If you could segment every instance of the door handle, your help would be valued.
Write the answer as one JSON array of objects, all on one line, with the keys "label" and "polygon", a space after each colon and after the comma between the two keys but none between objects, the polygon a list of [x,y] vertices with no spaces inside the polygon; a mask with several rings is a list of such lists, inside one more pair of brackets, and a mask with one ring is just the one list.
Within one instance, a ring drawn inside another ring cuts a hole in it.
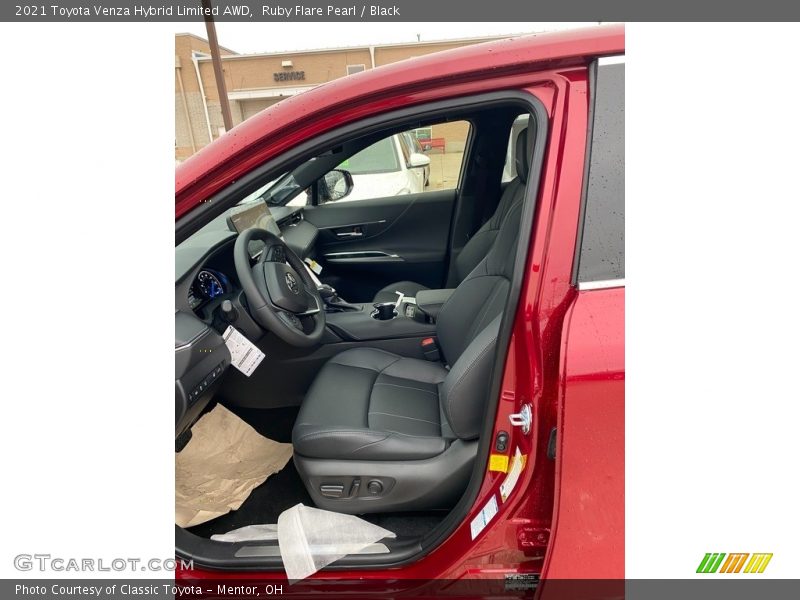
[{"label": "door handle", "polygon": [[342,238],[354,238],[363,237],[364,233],[363,232],[363,228],[360,226],[353,226],[351,230],[338,232],[337,231],[336,236]]}]

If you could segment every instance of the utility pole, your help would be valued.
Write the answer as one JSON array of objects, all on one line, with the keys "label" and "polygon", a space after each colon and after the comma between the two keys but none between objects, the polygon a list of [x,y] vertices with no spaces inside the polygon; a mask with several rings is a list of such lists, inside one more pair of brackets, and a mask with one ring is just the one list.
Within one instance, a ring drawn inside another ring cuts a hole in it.
[{"label": "utility pole", "polygon": [[204,9],[204,17],[208,39],[210,47],[216,84],[221,106],[225,130],[228,131],[233,127],[230,107],[223,72],[215,26],[211,12],[211,0],[202,0],[202,5]]}]

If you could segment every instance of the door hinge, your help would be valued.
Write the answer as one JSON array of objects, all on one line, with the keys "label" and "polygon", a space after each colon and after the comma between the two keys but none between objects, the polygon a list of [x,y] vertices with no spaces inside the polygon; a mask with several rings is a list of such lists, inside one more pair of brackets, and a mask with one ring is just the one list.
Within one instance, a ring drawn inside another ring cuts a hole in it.
[{"label": "door hinge", "polygon": [[521,427],[523,434],[527,434],[530,432],[532,423],[532,412],[530,404],[524,404],[519,413],[516,413],[509,415],[509,420],[512,426],[517,427]]}]

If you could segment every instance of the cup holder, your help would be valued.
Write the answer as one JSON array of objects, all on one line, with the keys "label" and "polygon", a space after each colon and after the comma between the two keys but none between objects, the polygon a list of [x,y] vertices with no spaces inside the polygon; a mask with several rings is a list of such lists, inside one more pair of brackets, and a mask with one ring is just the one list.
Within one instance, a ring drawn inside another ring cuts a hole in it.
[{"label": "cup holder", "polygon": [[381,303],[376,303],[373,305],[374,309],[371,313],[372,318],[383,321],[384,320],[390,320],[394,318],[398,315],[396,308],[396,304],[393,302],[385,302]]}]

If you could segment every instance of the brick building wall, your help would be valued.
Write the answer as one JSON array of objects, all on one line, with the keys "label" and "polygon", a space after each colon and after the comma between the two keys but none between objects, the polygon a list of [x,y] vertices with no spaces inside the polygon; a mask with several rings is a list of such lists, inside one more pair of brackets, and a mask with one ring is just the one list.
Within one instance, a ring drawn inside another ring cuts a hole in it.
[{"label": "brick building wall", "polygon": [[[418,43],[317,50],[299,52],[239,55],[230,50],[221,48],[223,69],[234,125],[286,97],[348,74],[348,66],[367,69],[395,62],[440,51],[490,40],[496,37],[455,41]],[[183,160],[224,133],[223,118],[207,41],[190,34],[177,34],[175,40],[176,79],[175,102],[175,160]],[[447,152],[460,152],[464,147],[466,128],[457,124],[444,124],[433,128],[432,137],[445,139]],[[197,71],[192,59],[193,53],[201,53],[197,60]]]}]

